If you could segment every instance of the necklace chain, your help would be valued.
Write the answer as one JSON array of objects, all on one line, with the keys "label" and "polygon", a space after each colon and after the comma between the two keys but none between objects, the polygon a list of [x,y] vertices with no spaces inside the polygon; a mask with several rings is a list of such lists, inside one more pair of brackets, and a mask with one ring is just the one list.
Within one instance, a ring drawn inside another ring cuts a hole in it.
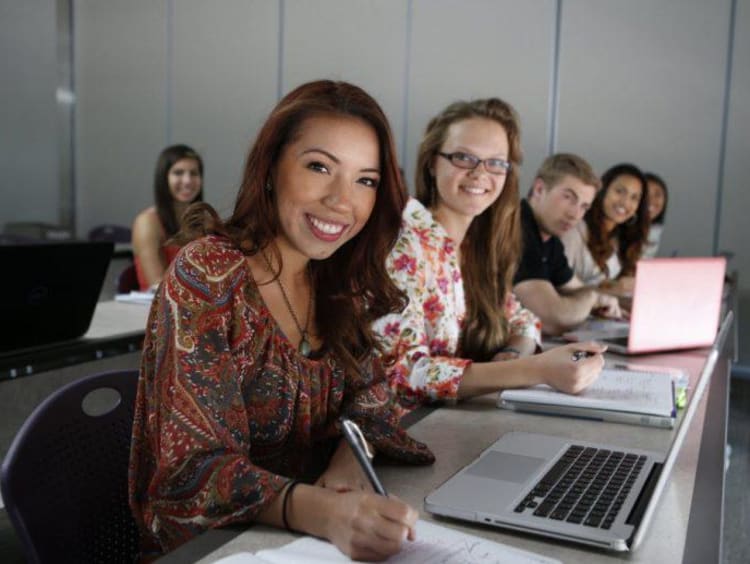
[{"label": "necklace chain", "polygon": [[[308,329],[311,315],[313,297],[312,288],[310,290],[310,294],[308,302],[307,313],[304,328],[299,320],[288,296],[284,286],[281,281],[280,273],[276,276],[276,280],[287,308],[301,336],[301,339],[298,348],[299,352],[306,357],[311,353],[311,345],[307,338]],[[275,274],[270,261],[264,252],[261,253],[271,274]]]}]

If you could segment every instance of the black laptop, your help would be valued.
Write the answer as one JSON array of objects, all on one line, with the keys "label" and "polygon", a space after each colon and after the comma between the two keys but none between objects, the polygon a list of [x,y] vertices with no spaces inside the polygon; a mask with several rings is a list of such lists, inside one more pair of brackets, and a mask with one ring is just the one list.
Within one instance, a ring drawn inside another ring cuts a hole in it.
[{"label": "black laptop", "polygon": [[113,251],[113,242],[56,242],[18,245],[0,245],[0,263],[3,273],[0,277],[0,354],[7,354],[12,351],[67,341],[79,338],[88,330]]}]

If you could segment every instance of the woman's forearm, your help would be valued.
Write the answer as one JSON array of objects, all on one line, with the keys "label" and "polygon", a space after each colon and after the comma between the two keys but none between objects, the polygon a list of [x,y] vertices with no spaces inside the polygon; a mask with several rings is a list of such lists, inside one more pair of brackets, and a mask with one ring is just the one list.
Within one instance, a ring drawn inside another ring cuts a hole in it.
[{"label": "woman's forearm", "polygon": [[458,389],[458,399],[464,399],[495,392],[507,388],[525,387],[544,383],[542,376],[530,366],[529,357],[497,362],[473,363],[464,371],[462,379]]}]

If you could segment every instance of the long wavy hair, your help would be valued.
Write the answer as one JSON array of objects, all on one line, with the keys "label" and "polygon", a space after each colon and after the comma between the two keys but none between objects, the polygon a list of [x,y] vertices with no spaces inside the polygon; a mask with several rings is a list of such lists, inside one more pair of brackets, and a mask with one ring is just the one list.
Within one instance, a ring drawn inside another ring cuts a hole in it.
[{"label": "long wavy hair", "polygon": [[417,200],[430,209],[437,205],[439,196],[434,176],[430,171],[437,154],[443,147],[450,125],[471,118],[482,118],[494,121],[503,127],[508,136],[510,169],[507,174],[502,192],[495,202],[473,220],[461,245],[461,267],[465,288],[467,310],[465,325],[461,338],[460,349],[462,356],[478,361],[488,360],[508,339],[508,321],[505,315],[505,303],[510,291],[520,253],[520,223],[518,181],[519,169],[522,159],[519,118],[512,106],[497,98],[454,102],[429,122],[418,152],[415,183]]},{"label": "long wavy hair", "polygon": [[164,148],[158,158],[154,173],[154,194],[156,211],[168,239],[176,235],[180,228],[181,219],[176,216],[174,208],[174,200],[170,191],[168,178],[169,172],[175,163],[183,159],[191,159],[196,161],[201,178],[201,189],[193,202],[203,202],[203,184],[204,170],[202,158],[195,150],[185,144],[177,144]]},{"label": "long wavy hair", "polygon": [[310,268],[315,301],[316,330],[326,345],[349,373],[357,373],[361,362],[376,350],[382,349],[371,327],[373,321],[387,314],[402,311],[406,304],[405,294],[398,289],[386,271],[385,259],[396,241],[407,196],[400,179],[392,133],[385,114],[373,98],[360,88],[345,82],[322,80],[304,84],[286,95],[273,110],[262,127],[247,157],[241,184],[232,216],[223,223],[210,206],[203,204],[192,206],[185,215],[182,242],[210,233],[221,234],[229,238],[248,256],[266,249],[273,254],[281,266],[281,255],[273,240],[282,232],[275,191],[265,189],[285,147],[294,141],[307,119],[320,116],[347,116],[362,120],[371,126],[377,135],[380,159],[380,181],[373,210],[362,230],[327,259],[311,261]]},{"label": "long wavy hair", "polygon": [[[605,275],[609,276],[609,270],[606,263],[613,252],[617,252],[621,267],[621,275],[633,275],[635,271],[635,266],[642,253],[643,247],[647,240],[650,223],[648,212],[647,186],[645,177],[641,170],[633,164],[627,163],[621,163],[610,168],[602,176],[602,188],[597,194],[590,208],[584,217],[588,230],[588,237],[587,246],[594,260]],[[625,175],[634,177],[639,180],[642,188],[641,197],[635,214],[630,220],[618,225],[612,231],[607,232],[604,226],[605,216],[603,206],[603,202],[613,182],[619,177]]]}]

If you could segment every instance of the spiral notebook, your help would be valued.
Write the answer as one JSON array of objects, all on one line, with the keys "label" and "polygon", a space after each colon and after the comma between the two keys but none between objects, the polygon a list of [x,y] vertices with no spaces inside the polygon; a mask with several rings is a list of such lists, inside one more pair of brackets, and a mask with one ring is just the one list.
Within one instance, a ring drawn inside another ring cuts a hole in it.
[{"label": "spiral notebook", "polygon": [[499,394],[498,407],[551,415],[564,415],[597,420],[672,428],[676,417],[674,383],[682,372],[676,369],[667,369],[663,370],[609,367],[604,369],[597,380],[588,388],[579,394],[573,395],[560,392],[544,384],[524,389],[506,390]]}]

